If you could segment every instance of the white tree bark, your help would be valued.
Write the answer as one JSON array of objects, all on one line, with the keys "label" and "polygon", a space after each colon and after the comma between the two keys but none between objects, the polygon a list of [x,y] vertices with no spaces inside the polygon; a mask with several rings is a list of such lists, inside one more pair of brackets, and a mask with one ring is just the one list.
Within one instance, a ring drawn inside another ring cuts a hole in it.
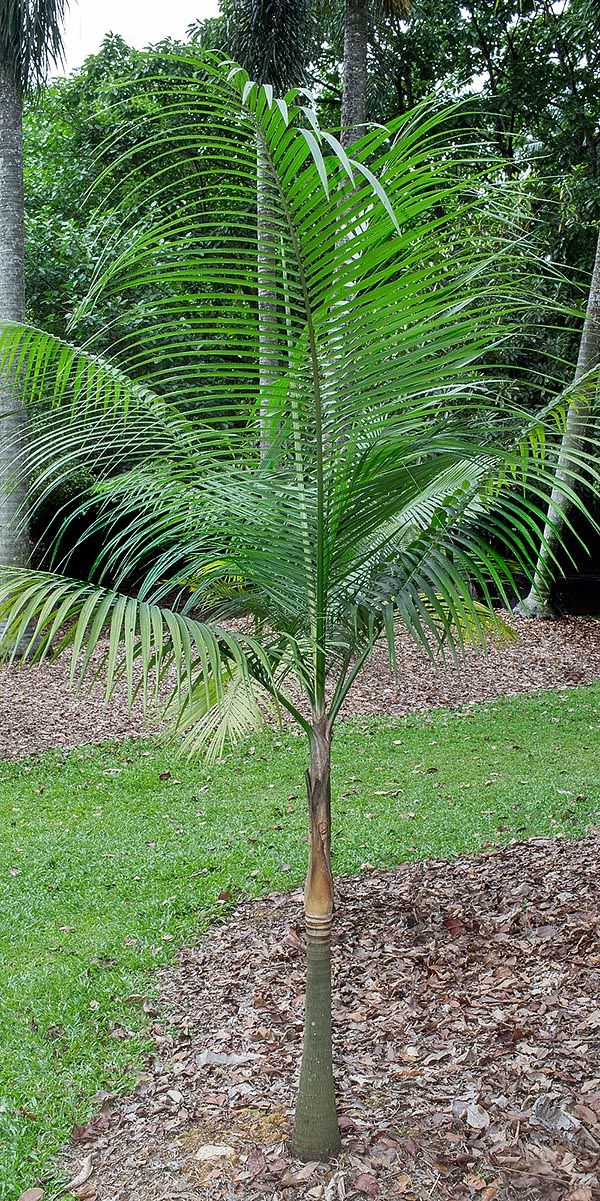
[{"label": "white tree bark", "polygon": [[[569,482],[571,470],[575,467],[573,456],[582,448],[587,430],[589,417],[597,392],[597,384],[593,384],[588,396],[580,396],[568,412],[556,474],[557,483],[552,491],[533,583],[530,592],[517,607],[516,611],[527,616],[552,620],[557,614],[551,602],[554,559],[560,546],[560,537],[571,506],[560,485]],[[599,233],[595,260],[574,380],[575,385],[585,375],[600,363],[600,237]]]},{"label": "white tree bark", "polygon": [[[0,322],[25,320],[24,269],[24,213],[22,135],[22,95],[10,66],[0,60]],[[26,515],[26,481],[23,469],[24,459],[17,451],[25,451],[27,431],[27,417],[11,378],[0,379],[0,565],[22,566],[28,562],[30,551]]]}]

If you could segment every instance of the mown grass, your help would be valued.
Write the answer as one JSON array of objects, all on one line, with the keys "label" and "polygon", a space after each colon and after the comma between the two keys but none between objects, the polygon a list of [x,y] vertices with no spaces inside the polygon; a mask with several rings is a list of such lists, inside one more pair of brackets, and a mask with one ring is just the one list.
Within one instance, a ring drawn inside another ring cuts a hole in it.
[{"label": "mown grass", "polygon": [[[139,998],[152,990],[152,972],[224,913],[237,897],[296,887],[303,880],[306,852],[303,778],[306,750],[304,739],[289,734],[266,736],[237,750],[210,770],[178,761],[174,753],[144,740],[0,764],[0,1198],[13,1198],[47,1173],[50,1157],[67,1138],[72,1123],[84,1119],[96,1089],[124,1086],[143,1059],[149,1019]],[[558,834],[575,837],[600,818],[600,683],[590,688],[525,695],[458,711],[444,710],[398,720],[374,719],[340,723],[334,746],[334,862],[337,873],[358,872],[366,863],[385,868],[406,859],[453,856],[524,836]]]}]

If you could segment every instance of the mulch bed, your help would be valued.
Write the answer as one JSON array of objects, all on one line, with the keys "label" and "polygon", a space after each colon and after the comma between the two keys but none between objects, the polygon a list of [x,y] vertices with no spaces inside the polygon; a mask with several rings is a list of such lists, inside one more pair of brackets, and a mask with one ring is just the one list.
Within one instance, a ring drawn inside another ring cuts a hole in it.
[{"label": "mulch bed", "polygon": [[536,839],[454,862],[430,861],[339,880],[334,952],[336,1073],[343,1135],[343,1152],[334,1163],[301,1165],[286,1150],[301,1049],[304,971],[300,894],[272,894],[263,901],[243,904],[194,948],[182,953],[178,970],[163,973],[159,1013],[152,1029],[157,1054],[131,1094],[119,1100],[100,1095],[100,1115],[75,1130],[66,1169],[74,1174],[89,1154],[94,1171],[78,1195],[101,1201],[361,1201],[366,1197],[430,1201],[514,1201],[594,1201],[600,1197],[600,945],[598,939],[598,833],[576,842]]}]

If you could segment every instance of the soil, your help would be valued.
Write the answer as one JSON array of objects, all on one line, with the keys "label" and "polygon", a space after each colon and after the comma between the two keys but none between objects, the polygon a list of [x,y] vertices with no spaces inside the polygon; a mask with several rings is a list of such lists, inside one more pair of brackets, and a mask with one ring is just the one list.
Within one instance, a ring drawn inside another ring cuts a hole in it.
[{"label": "soil", "polygon": [[[337,881],[334,968],[335,1061],[342,1139],[341,1155],[330,1164],[302,1164],[289,1154],[289,1141],[302,1035],[304,960],[300,892],[246,903],[189,949],[181,951],[179,968],[161,973],[159,1001],[131,998],[144,1006],[155,1051],[132,1091],[122,1096],[98,1093],[91,1121],[73,1129],[72,1146],[61,1160],[76,1196],[95,1201],[358,1201],[366,1197],[412,1201],[600,1201],[600,966],[598,866],[600,833],[592,828],[581,841],[534,839],[470,858],[402,865],[390,873],[371,870]],[[493,648],[485,658],[471,652],[460,675],[453,666],[436,671],[423,652],[398,639],[399,680],[391,676],[381,647],[349,697],[346,714],[391,713],[466,703],[537,688],[588,683],[600,677],[600,622],[581,617],[550,624],[510,618],[521,640]],[[147,726],[139,707],[129,714],[124,694],[109,710],[99,709],[100,685],[91,693],[67,693],[68,667],[62,663],[0,669],[0,756],[18,756],[46,749],[146,733]],[[128,1039],[128,1031],[116,1029],[113,1038]]]}]

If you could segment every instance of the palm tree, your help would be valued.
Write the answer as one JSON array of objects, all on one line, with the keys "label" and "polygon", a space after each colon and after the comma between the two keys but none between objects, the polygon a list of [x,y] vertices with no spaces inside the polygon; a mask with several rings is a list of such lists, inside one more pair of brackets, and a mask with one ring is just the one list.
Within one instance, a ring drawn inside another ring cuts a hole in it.
[{"label": "palm tree", "polygon": [[363,134],[366,120],[368,31],[370,7],[369,0],[345,0],[344,14],[343,78],[341,120],[341,142],[347,148]]},{"label": "palm tree", "polygon": [[[44,80],[48,66],[61,55],[61,29],[66,0],[0,0],[0,322],[25,320],[24,269],[24,217],[22,133],[22,108],[24,95]],[[22,509],[26,491],[25,474],[15,478],[12,461],[2,453],[0,444],[0,491],[4,491],[4,500],[0,499],[0,564],[25,564],[29,559],[29,545],[26,522],[16,527],[15,514]],[[15,400],[14,382],[8,377],[0,391],[0,435],[7,435],[11,442],[26,438],[26,413]]]},{"label": "palm tree", "polygon": [[411,0],[344,0],[343,56],[342,75],[341,144],[347,149],[356,140],[362,136],[367,118],[367,96],[369,29],[372,22],[390,17],[407,17],[411,8]]},{"label": "palm tree", "polygon": [[[96,290],[153,280],[156,300],[147,322],[179,343],[182,311],[197,364],[193,376],[183,371],[172,394],[160,397],[107,362],[25,326],[5,329],[0,360],[14,374],[31,411],[30,450],[36,502],[42,503],[58,477],[75,479],[82,466],[96,473],[93,529],[102,535],[97,584],[14,567],[0,583],[5,653],[33,626],[38,656],[71,648],[74,679],[87,673],[97,642],[108,632],[107,696],[121,677],[150,702],[172,664],[176,666],[169,708],[185,752],[220,755],[225,738],[239,738],[271,713],[287,712],[306,737],[309,846],[305,899],[308,968],[305,1037],[292,1146],[304,1160],[330,1156],[340,1147],[332,1065],[330,948],[333,917],[330,762],[334,727],[349,688],[381,635],[386,635],[393,663],[395,622],[400,621],[427,650],[458,656],[467,640],[483,645],[500,623],[491,607],[512,580],[509,558],[534,573],[536,522],[551,490],[545,459],[552,452],[554,423],[509,411],[478,361],[509,328],[513,306],[510,251],[477,252],[472,234],[493,202],[483,186],[457,185],[456,154],[441,139],[440,120],[426,110],[359,140],[350,159],[295,90],[279,101],[240,69],[205,59],[184,84],[158,80],[165,103],[186,114],[178,139],[178,159],[202,163],[203,204],[194,204],[192,173],[169,176],[161,122],[155,140],[156,176],[124,198],[125,236],[107,247]],[[261,456],[256,426],[259,338],[253,306],[244,300],[258,278],[256,232],[248,218],[256,203],[256,141],[268,168],[277,243],[278,354],[282,368],[269,396],[277,426],[268,457]],[[143,347],[135,352],[138,381],[143,371]],[[180,201],[164,215],[170,188]],[[192,180],[191,193],[180,195],[181,180]]]},{"label": "palm tree", "polygon": [[[568,411],[557,469],[557,482],[550,499],[534,577],[529,593],[517,606],[517,611],[527,616],[550,620],[558,616],[551,600],[553,575],[565,525],[568,521],[572,505],[572,495],[564,487],[574,477],[578,481],[577,452],[585,442],[590,422],[593,417],[598,386],[598,368],[600,364],[600,238],[599,234],[586,311],[573,383],[573,402]],[[585,484],[585,479],[578,482]]]},{"label": "palm tree", "polygon": [[[306,79],[311,20],[309,0],[229,0],[222,9],[226,24],[226,45],[231,54],[257,83],[269,85],[279,95],[285,94],[290,88],[302,86]],[[258,318],[260,334],[259,376],[262,398],[259,418],[262,455],[268,455],[273,435],[272,418],[269,408],[269,395],[280,374],[277,289],[273,277],[277,270],[276,229],[269,188],[269,171],[259,146],[257,156],[257,230],[259,253],[258,296]]]}]

